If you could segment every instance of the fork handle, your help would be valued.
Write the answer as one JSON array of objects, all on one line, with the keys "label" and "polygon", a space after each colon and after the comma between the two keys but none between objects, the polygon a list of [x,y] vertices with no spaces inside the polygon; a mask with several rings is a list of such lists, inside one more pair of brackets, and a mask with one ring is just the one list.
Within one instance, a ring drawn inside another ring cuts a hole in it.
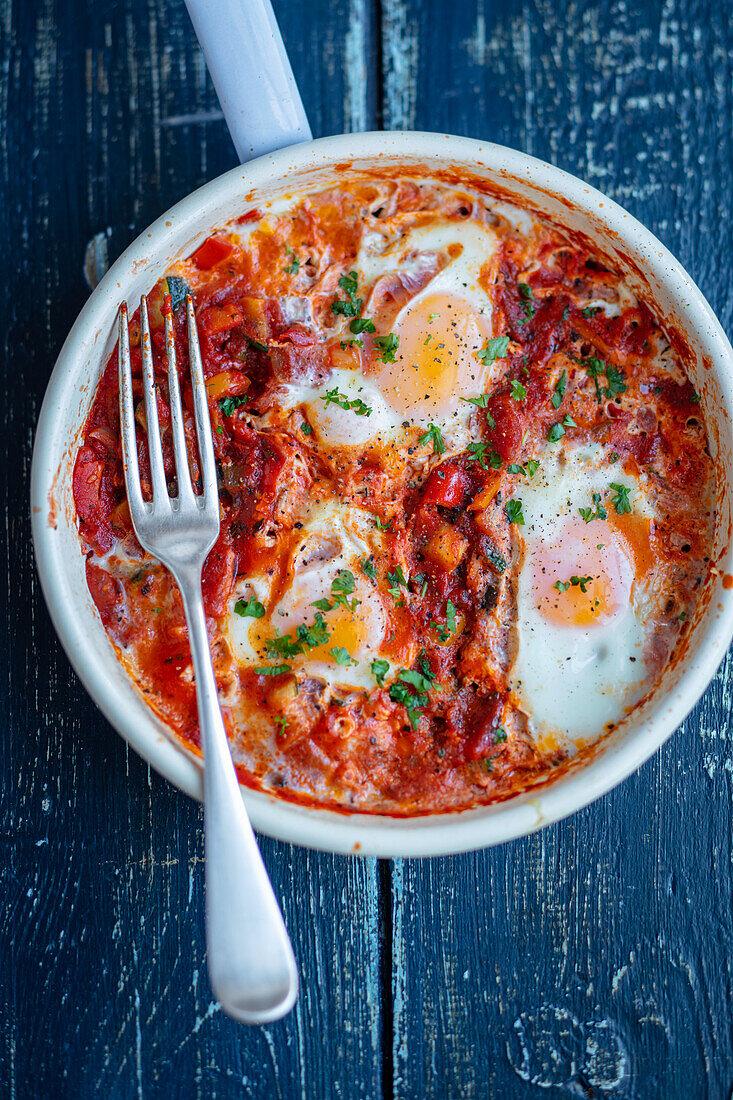
[{"label": "fork handle", "polygon": [[176,576],[182,594],[192,653],[204,763],[204,809],[208,967],[212,989],[225,1012],[244,1023],[262,1024],[279,1018],[291,1010],[297,996],[298,981],[296,965],[290,941],[242,799],[219,704],[204,613],[200,575]]}]

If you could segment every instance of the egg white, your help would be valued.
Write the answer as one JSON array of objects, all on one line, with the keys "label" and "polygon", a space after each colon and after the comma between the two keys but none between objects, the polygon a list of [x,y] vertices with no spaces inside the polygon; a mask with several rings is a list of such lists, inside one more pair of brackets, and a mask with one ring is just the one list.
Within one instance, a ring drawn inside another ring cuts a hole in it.
[{"label": "egg white", "polygon": [[[528,718],[530,730],[541,745],[586,743],[623,718],[630,708],[642,698],[647,687],[643,653],[648,634],[645,611],[646,593],[644,578],[635,577],[633,557],[625,558],[611,523],[598,519],[583,525],[577,509],[590,506],[595,492],[609,513],[613,508],[611,482],[628,487],[633,512],[652,517],[654,509],[641,484],[623,473],[619,466],[605,464],[601,449],[590,445],[544,452],[538,472],[516,487],[512,497],[521,500],[525,525],[516,529],[524,544],[522,565],[516,581],[516,655],[509,672],[509,682],[517,702]],[[557,579],[565,581],[582,571],[573,556],[580,544],[557,546],[564,525],[571,530],[578,522],[591,553],[594,547],[615,565],[613,611],[586,626],[552,622],[541,611],[533,565],[546,558],[560,562]]]},{"label": "egg white", "polygon": [[[287,583],[279,599],[273,602],[271,577],[256,575],[238,581],[231,600],[225,627],[230,648],[236,662],[241,668],[265,666],[286,662],[297,676],[319,677],[331,689],[375,689],[376,681],[370,667],[372,661],[380,656],[382,643],[388,631],[388,620],[379,592],[361,570],[361,563],[371,555],[379,552],[382,537],[369,514],[357,508],[333,501],[315,503],[302,518],[301,536],[290,558]],[[325,598],[333,602],[332,584],[341,569],[353,573],[355,589],[348,597],[349,602],[359,600],[353,613],[338,605],[322,614],[330,635],[326,644],[291,658],[273,658],[267,656],[266,639],[275,635],[292,635],[299,624],[313,625],[318,611],[312,604]],[[239,599],[248,600],[253,596],[264,605],[267,614],[259,619],[243,617],[233,610]],[[345,648],[355,663],[347,666],[339,665],[329,651],[336,646]]]}]

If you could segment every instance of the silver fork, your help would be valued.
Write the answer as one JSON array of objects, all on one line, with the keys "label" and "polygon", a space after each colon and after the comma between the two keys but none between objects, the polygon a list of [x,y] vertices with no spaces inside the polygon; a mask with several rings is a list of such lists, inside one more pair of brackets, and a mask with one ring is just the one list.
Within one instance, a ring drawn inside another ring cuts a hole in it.
[{"label": "silver fork", "polygon": [[153,501],[143,500],[138,467],[126,303],[120,307],[118,354],[120,406],[125,483],[132,522],[140,544],[170,570],[182,595],[192,654],[204,764],[204,806],[206,909],[208,966],[212,989],[225,1012],[244,1023],[259,1024],[280,1018],[291,1009],[297,996],[297,971],[291,944],[242,800],[219,705],[203,606],[201,582],[202,566],[220,531],[219,505],[211,427],[193,305],[189,295],[186,304],[194,413],[203,486],[202,496],[193,493],[185,441],[172,318],[168,309],[165,317],[172,438],[179,494],[171,499],[165,477],[154,378],[146,297],[141,299],[142,372]]}]

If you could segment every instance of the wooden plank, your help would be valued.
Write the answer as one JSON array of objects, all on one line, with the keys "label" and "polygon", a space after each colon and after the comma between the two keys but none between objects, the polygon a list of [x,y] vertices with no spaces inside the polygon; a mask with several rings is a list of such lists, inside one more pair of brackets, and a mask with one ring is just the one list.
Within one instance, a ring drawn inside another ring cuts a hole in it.
[{"label": "wooden plank", "polygon": [[[567,822],[501,849],[430,862],[397,862],[392,885],[394,1037],[392,1075],[396,1097],[641,1096],[646,1099],[728,1095],[733,1071],[733,1039],[730,1020],[731,890],[731,663],[729,659],[701,703],[663,751],[622,787]],[[731,247],[733,30],[727,12],[712,3],[622,4],[498,0],[446,7],[435,0],[384,0],[384,124],[467,134],[513,145],[577,173],[624,203],[680,256],[730,330],[732,286],[727,259]]]},{"label": "wooden plank", "polygon": [[[0,594],[1,631],[12,643],[2,651],[3,778],[0,787],[0,1079],[3,1094],[15,1097],[349,1097],[378,1098],[381,1086],[378,874],[375,860],[346,861],[265,840],[262,848],[287,914],[304,985],[297,1010],[286,1022],[248,1030],[227,1020],[213,1003],[206,974],[203,922],[200,809],[147,769],[102,720],[75,679],[53,635],[32,568],[27,502],[32,429],[54,358],[87,293],[81,265],[87,240],[103,232],[113,257],[148,223],[175,200],[234,163],[234,154],[182,4],[175,0],[120,4],[43,0],[37,5],[7,4],[0,27],[0,131],[3,241],[14,243],[0,274],[4,307],[0,354],[3,425],[0,454],[6,523],[3,556],[9,587]],[[375,55],[366,0],[303,5],[275,2],[315,133],[375,124]]]}]

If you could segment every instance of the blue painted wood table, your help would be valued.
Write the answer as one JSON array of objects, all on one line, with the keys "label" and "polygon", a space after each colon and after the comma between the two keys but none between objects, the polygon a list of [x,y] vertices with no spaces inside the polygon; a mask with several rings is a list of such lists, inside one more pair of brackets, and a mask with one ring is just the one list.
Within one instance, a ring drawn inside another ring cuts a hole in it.
[{"label": "blue painted wood table", "polygon": [[[203,927],[201,812],[130,753],[89,702],[55,640],[34,574],[26,503],[33,427],[56,353],[87,294],[82,258],[92,267],[103,243],[114,256],[169,204],[234,164],[234,152],[180,0],[3,0],[0,23],[2,315],[4,566],[9,585],[2,595],[3,766],[0,817],[0,1094],[15,1098],[358,1098],[619,1097],[643,1100],[730,1096],[733,1079],[732,988],[733,911],[731,671],[727,663],[685,725],[638,775],[572,819],[503,848],[419,863],[335,858],[264,840],[263,849],[292,932],[304,987],[296,1010],[285,1022],[248,1030],[223,1017],[208,988]],[[380,127],[430,129],[493,139],[555,162],[597,185],[636,214],[681,258],[730,329],[733,288],[733,25],[728,4],[712,0],[470,0],[274,0],[315,135]]]}]

